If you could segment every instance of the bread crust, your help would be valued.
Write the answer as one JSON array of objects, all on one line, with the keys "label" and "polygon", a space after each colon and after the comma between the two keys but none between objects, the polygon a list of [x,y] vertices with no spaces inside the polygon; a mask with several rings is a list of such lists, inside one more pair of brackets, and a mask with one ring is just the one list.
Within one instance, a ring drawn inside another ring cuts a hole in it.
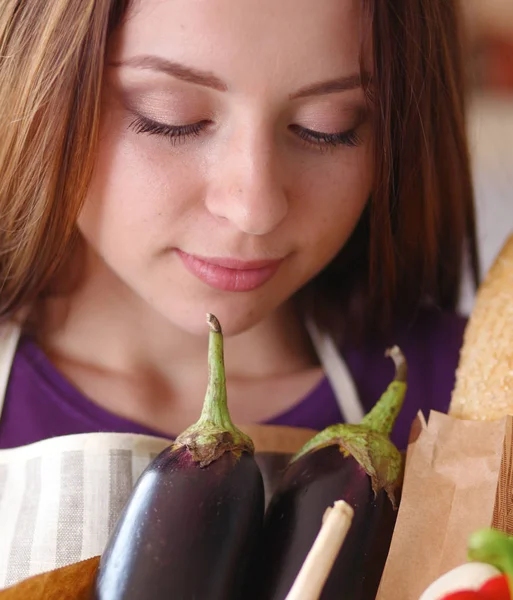
[{"label": "bread crust", "polygon": [[449,411],[450,415],[458,418],[476,420],[496,420],[513,413],[513,234],[502,248],[478,291],[475,304],[466,328]]}]

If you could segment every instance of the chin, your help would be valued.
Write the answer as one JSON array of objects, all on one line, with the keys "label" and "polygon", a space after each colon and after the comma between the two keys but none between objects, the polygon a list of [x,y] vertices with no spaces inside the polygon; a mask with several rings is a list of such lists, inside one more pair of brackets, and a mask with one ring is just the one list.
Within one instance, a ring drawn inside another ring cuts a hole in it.
[{"label": "chin", "polygon": [[180,306],[175,306],[170,312],[168,304],[166,309],[159,311],[171,322],[181,329],[186,331],[193,335],[204,336],[208,335],[209,330],[206,319],[207,312],[213,314],[219,320],[224,336],[229,337],[241,334],[255,326],[269,315],[273,309],[266,310],[260,303],[232,299],[224,301],[218,298],[211,301],[205,300],[200,301],[197,299],[185,302]]}]

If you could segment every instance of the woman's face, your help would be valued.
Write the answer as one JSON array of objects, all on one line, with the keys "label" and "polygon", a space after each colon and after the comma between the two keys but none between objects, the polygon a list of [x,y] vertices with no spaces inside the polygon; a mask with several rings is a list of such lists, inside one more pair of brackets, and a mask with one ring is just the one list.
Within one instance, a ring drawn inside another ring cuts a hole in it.
[{"label": "woman's face", "polygon": [[123,26],[112,43],[106,74],[102,127],[97,164],[86,203],[79,218],[79,227],[89,244],[103,260],[116,284],[122,283],[123,294],[145,303],[182,328],[204,333],[204,314],[211,311],[218,316],[227,334],[241,332],[269,315],[330,262],[350,236],[369,196],[373,179],[372,142],[368,109],[360,82],[361,16],[358,0],[169,0],[136,0]]}]

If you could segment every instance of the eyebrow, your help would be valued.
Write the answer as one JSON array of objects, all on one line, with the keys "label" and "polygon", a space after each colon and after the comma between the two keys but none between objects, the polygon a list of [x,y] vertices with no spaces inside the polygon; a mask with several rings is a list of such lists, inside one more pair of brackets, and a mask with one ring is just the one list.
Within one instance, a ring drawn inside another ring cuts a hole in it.
[{"label": "eyebrow", "polygon": [[194,68],[156,56],[148,55],[143,55],[116,62],[111,62],[109,66],[120,67],[128,66],[133,68],[151,70],[164,73],[183,81],[211,88],[220,91],[227,91],[228,87],[223,81],[211,73]]},{"label": "eyebrow", "polygon": [[[108,64],[113,67],[129,67],[146,70],[161,72],[180,80],[224,92],[228,90],[227,84],[210,72],[190,67],[183,64],[153,55],[141,55],[120,61],[115,61]],[[356,73],[334,79],[311,84],[302,88],[288,97],[294,99],[324,95],[357,89],[368,83],[371,77],[368,72]]]},{"label": "eyebrow", "polygon": [[325,95],[335,93],[352,90],[360,88],[369,83],[371,76],[367,71],[362,73],[356,73],[338,78],[311,84],[290,95],[290,99],[305,98],[305,97]]}]

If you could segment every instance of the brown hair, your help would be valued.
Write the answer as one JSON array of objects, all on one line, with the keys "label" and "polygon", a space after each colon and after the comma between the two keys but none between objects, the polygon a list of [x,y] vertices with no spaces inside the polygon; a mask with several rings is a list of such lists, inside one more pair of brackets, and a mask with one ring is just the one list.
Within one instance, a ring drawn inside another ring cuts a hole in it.
[{"label": "brown hair", "polygon": [[[477,281],[477,259],[472,189],[464,121],[464,72],[456,0],[362,0],[371,25],[375,72],[371,87],[375,103],[376,177],[373,195],[352,237],[335,260],[305,288],[303,297],[308,299],[321,322],[321,315],[341,315],[355,306],[359,308],[360,322],[373,329],[387,323],[396,312],[410,317],[421,303],[428,301],[440,307],[453,309],[457,301],[465,246],[470,250],[470,263]],[[103,71],[109,33],[119,24],[130,0],[2,0],[0,12],[0,318],[8,318],[43,295],[73,246],[76,219],[93,169],[98,132]]]},{"label": "brown hair", "polygon": [[422,304],[444,310],[455,310],[458,301],[463,270],[467,265],[476,285],[479,281],[479,265],[477,248],[473,191],[465,125],[466,76],[464,45],[459,6],[457,0],[362,0],[371,30],[374,66],[374,76],[369,89],[375,106],[375,182],[371,199],[351,238],[334,261],[306,289],[306,297],[320,324],[332,327],[338,315],[351,313],[350,330],[359,337],[366,332],[385,332],[395,319],[412,320]]},{"label": "brown hair", "polygon": [[9,318],[22,308],[31,304],[44,293],[59,267],[70,253],[75,237],[78,212],[85,197],[93,167],[98,133],[102,83],[108,34],[120,21],[129,0],[106,1],[102,0],[2,0],[0,9],[0,318]]}]

